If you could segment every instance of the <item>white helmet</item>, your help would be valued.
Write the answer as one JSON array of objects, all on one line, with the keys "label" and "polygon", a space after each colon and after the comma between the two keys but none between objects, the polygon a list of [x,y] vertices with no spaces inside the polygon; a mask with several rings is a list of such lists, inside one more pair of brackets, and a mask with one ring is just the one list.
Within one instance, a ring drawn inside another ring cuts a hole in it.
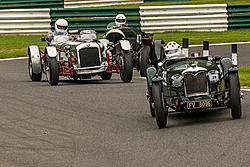
[{"label": "white helmet", "polygon": [[170,42],[169,41],[165,47],[164,46],[165,54],[166,58],[169,59],[173,58],[177,58],[181,56],[181,47],[177,42],[173,41]]},{"label": "white helmet", "polygon": [[57,33],[60,32],[58,33],[66,34],[68,29],[68,22],[64,19],[58,19],[55,23],[55,29]]},{"label": "white helmet", "polygon": [[124,14],[118,14],[115,19],[115,23],[117,26],[121,26],[125,24],[126,24],[126,18]]}]

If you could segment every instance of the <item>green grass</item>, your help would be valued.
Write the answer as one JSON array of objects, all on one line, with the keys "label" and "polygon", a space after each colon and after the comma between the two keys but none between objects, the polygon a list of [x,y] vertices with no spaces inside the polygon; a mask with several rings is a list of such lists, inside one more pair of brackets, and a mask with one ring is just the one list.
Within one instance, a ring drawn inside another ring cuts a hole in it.
[{"label": "green grass", "polygon": [[240,3],[250,3],[249,0],[194,0],[190,1],[186,0],[188,1],[181,1],[165,2],[151,2],[138,4],[126,5],[116,5],[118,8],[118,6],[121,7],[127,7],[144,6],[158,6],[175,5],[188,5],[205,4],[223,4]]},{"label": "green grass", "polygon": [[239,67],[239,73],[240,83],[241,87],[250,87],[250,66],[246,66],[248,67]]},{"label": "green grass", "polygon": [[27,56],[27,49],[29,45],[33,45],[44,46],[47,44],[45,42],[41,42],[42,35],[9,35],[5,36],[4,35],[0,36],[0,58],[14,57],[18,57]]},{"label": "green grass", "polygon": [[[182,42],[182,38],[189,38],[189,43],[192,44],[202,44],[203,41],[208,41],[211,43],[231,42],[250,41],[250,30],[229,30],[231,31],[219,32],[173,32],[155,33],[154,35],[154,39],[162,39],[166,42],[171,41],[175,41],[181,44]],[[27,56],[27,47],[30,45],[46,46],[46,42],[41,42],[41,37],[45,37],[41,35],[21,35],[13,36],[15,35],[10,35],[8,36],[0,36],[1,40],[0,41],[0,58],[14,57]],[[98,38],[102,38],[102,34],[98,34]]]},{"label": "green grass", "polygon": [[181,44],[183,38],[188,38],[190,44],[202,44],[202,41],[208,41],[211,43],[233,42],[239,42],[250,41],[250,30],[228,30],[230,31],[216,32],[172,32],[156,33],[153,35],[154,39],[162,39],[165,41],[175,41]]}]

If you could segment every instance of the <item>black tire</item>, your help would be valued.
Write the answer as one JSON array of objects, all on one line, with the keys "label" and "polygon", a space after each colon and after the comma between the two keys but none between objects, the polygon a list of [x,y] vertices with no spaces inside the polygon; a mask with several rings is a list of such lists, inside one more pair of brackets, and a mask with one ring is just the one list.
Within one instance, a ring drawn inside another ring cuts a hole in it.
[{"label": "black tire", "polygon": [[169,112],[165,111],[163,104],[163,99],[162,94],[161,87],[160,83],[153,83],[152,88],[152,94],[155,110],[155,115],[157,124],[160,129],[162,128],[166,128],[167,122],[167,117],[168,113]]},{"label": "black tire", "polygon": [[129,51],[127,51],[121,50],[120,63],[120,76],[122,81],[125,82],[131,82],[133,73],[133,64],[132,57]]},{"label": "black tire", "polygon": [[112,76],[112,73],[109,73],[103,72],[101,75],[102,80],[110,80]]},{"label": "black tire", "polygon": [[233,119],[237,119],[241,118],[242,113],[241,108],[240,90],[240,86],[238,73],[229,73],[229,87],[230,99],[231,115]]},{"label": "black tire", "polygon": [[46,72],[46,76],[49,83],[49,84],[53,86],[54,85],[58,85],[59,79],[59,68],[56,58],[47,58],[45,64],[46,62],[46,68],[45,66]]},{"label": "black tire", "polygon": [[151,50],[150,46],[146,45],[144,45],[143,49],[140,53],[140,59],[139,63],[140,61],[139,67],[140,69],[140,73],[141,77],[146,77],[146,70],[149,66],[150,67],[149,59],[150,57]]},{"label": "black tire", "polygon": [[30,79],[33,81],[41,81],[42,77],[42,70],[40,73],[36,74],[33,72],[32,61],[30,55],[29,57],[28,64],[28,68]]},{"label": "black tire", "polygon": [[155,117],[155,109],[153,101],[152,93],[152,89],[148,88],[148,92],[149,96],[148,99],[149,103],[150,111],[152,117]]}]

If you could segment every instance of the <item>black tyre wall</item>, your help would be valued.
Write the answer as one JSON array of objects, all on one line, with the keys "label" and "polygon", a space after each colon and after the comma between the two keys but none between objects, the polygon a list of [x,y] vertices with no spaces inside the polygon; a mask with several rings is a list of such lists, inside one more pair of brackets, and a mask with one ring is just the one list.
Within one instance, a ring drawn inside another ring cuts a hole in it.
[{"label": "black tyre wall", "polygon": [[161,84],[157,82],[153,82],[152,89],[152,94],[155,110],[155,115],[158,127],[161,128],[166,128],[167,122],[167,118],[168,112],[164,110],[163,100],[161,88]]},{"label": "black tyre wall", "polygon": [[122,61],[120,61],[120,76],[123,82],[131,82],[133,73],[133,62],[132,57],[129,51],[127,51],[121,50],[121,57]]},{"label": "black tyre wall", "polygon": [[58,85],[59,79],[59,68],[56,58],[47,58],[50,76],[50,78],[48,78],[48,81],[50,85]]},{"label": "black tyre wall", "polygon": [[238,74],[237,72],[232,72],[234,73],[229,73],[229,87],[230,97],[231,113],[233,119],[237,119],[241,118],[242,113],[241,108],[240,91],[240,86]]},{"label": "black tyre wall", "polygon": [[144,47],[140,54],[140,59],[139,63],[140,61],[139,67],[140,65],[140,73],[141,77],[146,77],[146,70],[150,65],[149,60],[151,52],[151,50],[150,46],[146,45],[144,45]]}]

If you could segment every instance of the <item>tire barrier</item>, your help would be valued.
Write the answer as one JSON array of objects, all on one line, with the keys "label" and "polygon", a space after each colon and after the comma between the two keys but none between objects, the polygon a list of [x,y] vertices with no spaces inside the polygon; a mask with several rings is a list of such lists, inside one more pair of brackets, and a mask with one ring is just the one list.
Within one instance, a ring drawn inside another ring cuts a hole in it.
[{"label": "tire barrier", "polygon": [[50,9],[46,8],[42,8],[44,9],[10,9],[0,10],[0,34],[46,34],[51,28],[50,23],[51,21],[50,16],[50,12],[49,14]]},{"label": "tire barrier", "polygon": [[120,13],[126,14],[128,26],[133,27],[140,28],[140,18],[139,7],[107,7],[105,8],[55,8],[51,8],[50,12],[51,20],[51,26],[53,30],[55,21],[59,18],[63,18],[67,20],[69,23],[69,28],[70,30],[77,29],[93,29],[98,32],[105,32],[107,26],[110,22],[114,22],[115,16]]},{"label": "tire barrier", "polygon": [[[126,14],[128,26],[135,27],[146,32],[180,31],[224,31],[232,29],[250,29],[250,3],[236,4],[219,4],[197,5],[185,5],[163,6],[151,6],[129,7],[116,7],[94,8],[51,8],[29,9],[3,9],[3,5],[6,7],[7,3],[13,2],[13,4],[17,2],[24,4],[35,0],[9,1],[2,0],[0,3],[0,34],[45,34],[52,28],[53,30],[56,19],[61,18],[65,18],[69,23],[69,29],[93,29],[99,32],[104,32],[108,23],[113,22],[115,17],[119,13]],[[50,4],[60,3],[63,1],[61,0],[52,0]],[[49,0],[36,0],[37,2],[44,3]],[[25,4],[29,7],[29,4]]]},{"label": "tire barrier", "polygon": [[228,17],[228,28],[229,30],[234,29],[249,29],[250,27],[250,3],[244,3],[240,4],[229,4],[227,5]]},{"label": "tire barrier", "polygon": [[143,3],[143,0],[118,0],[120,1],[114,0],[101,0],[103,1],[97,0],[64,0],[64,8],[74,8],[91,7],[97,7],[104,6],[117,5],[132,4],[139,3]]},{"label": "tire barrier", "polygon": [[64,0],[1,0],[0,3],[0,9],[19,9],[36,8],[63,8],[64,6]]},{"label": "tire barrier", "polygon": [[211,4],[207,5],[185,5],[163,6],[140,6],[141,24],[141,30],[148,32],[157,32],[172,31],[181,30],[204,31],[227,31],[227,15],[226,4]]}]

